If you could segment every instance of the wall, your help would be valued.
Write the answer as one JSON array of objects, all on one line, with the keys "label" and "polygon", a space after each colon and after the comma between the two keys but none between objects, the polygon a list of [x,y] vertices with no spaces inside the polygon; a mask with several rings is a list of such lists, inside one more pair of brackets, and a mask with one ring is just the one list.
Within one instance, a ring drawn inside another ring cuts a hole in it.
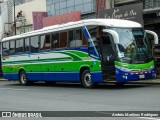
[{"label": "wall", "polygon": [[74,12],[63,14],[52,16],[47,17],[43,18],[43,27],[46,27],[58,24],[62,24],[65,23],[77,21],[81,19],[80,12],[81,11],[76,11]]},{"label": "wall", "polygon": [[22,10],[27,22],[27,26],[29,24],[33,24],[33,19],[32,12],[46,12],[46,0],[34,0],[30,2],[29,2],[19,5],[16,6],[16,16],[18,12]]},{"label": "wall", "polygon": [[33,22],[34,30],[42,29],[43,27],[43,18],[47,16],[46,13],[47,12],[33,12]]},{"label": "wall", "polygon": [[[4,29],[5,25],[3,24],[6,23],[8,20],[8,15],[7,17],[8,12],[7,5],[7,0],[5,0],[3,1],[5,2],[0,4],[1,5],[1,9],[0,20],[1,25],[0,26],[0,42],[1,40],[4,36],[4,31],[5,33]],[[8,31],[7,28],[6,31]]]}]

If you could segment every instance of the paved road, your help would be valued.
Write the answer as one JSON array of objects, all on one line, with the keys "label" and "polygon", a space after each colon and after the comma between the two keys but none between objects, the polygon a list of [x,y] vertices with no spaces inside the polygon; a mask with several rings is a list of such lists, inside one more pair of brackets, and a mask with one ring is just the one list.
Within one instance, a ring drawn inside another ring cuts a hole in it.
[{"label": "paved road", "polygon": [[[43,83],[38,83],[34,85],[30,86],[21,86],[18,82],[0,81],[0,111],[160,111],[160,85],[138,84],[126,85],[122,87],[118,87],[112,84],[108,85],[100,85],[94,89],[86,89],[81,87],[80,84],[59,84],[48,86]],[[113,120],[111,119],[118,120],[122,119],[129,120],[141,120],[145,119],[146,120],[151,118],[141,118],[138,117],[134,118],[98,118],[104,120],[108,119]],[[87,118],[77,118],[75,119],[89,120],[94,118]],[[56,118],[59,120],[66,120],[66,118]],[[70,120],[74,119],[76,118],[67,118]],[[153,120],[158,120],[158,118],[153,118]],[[97,118],[93,119],[97,120]]]}]

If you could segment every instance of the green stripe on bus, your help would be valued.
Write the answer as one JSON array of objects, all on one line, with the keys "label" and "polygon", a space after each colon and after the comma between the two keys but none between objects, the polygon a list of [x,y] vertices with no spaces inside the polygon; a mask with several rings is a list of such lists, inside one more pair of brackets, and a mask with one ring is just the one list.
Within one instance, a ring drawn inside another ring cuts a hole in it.
[{"label": "green stripe on bus", "polygon": [[141,69],[148,68],[154,65],[154,60],[152,60],[152,61],[148,63],[138,64],[132,64],[124,63],[116,61],[115,60],[115,65],[121,67],[131,69]]}]

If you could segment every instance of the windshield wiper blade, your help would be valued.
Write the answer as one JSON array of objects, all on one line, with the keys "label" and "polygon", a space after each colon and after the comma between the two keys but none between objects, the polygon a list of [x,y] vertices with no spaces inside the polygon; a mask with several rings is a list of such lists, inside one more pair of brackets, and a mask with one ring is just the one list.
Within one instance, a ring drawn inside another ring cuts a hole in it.
[{"label": "windshield wiper blade", "polygon": [[149,58],[149,57],[146,53],[143,48],[141,48],[147,59],[148,62]]}]

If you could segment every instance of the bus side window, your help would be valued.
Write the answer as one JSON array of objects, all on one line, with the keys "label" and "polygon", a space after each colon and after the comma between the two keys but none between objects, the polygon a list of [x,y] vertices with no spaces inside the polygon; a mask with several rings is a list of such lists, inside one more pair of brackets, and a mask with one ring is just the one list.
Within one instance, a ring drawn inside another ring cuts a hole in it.
[{"label": "bus side window", "polygon": [[16,53],[23,53],[23,52],[24,48],[23,50],[24,45],[23,42],[24,44],[23,39],[19,39],[21,40],[16,40]]},{"label": "bus side window", "polygon": [[32,37],[31,38],[31,52],[38,52],[39,50],[39,37],[38,36],[34,36]]},{"label": "bus side window", "polygon": [[81,32],[82,34],[82,45],[87,45],[88,42],[87,41],[85,36],[83,32]]},{"label": "bus side window", "polygon": [[51,48],[51,42],[50,35],[44,35],[40,37],[40,50],[46,50]]},{"label": "bus side window", "polygon": [[59,48],[59,34],[57,32],[56,34],[52,34],[51,38],[52,48],[52,49]]},{"label": "bus side window", "polygon": [[91,25],[89,26],[87,26],[87,28],[91,36],[92,37],[96,37],[97,33],[97,27],[99,26]]},{"label": "bus side window", "polygon": [[10,52],[11,56],[13,54],[15,54],[15,41],[10,41]]},{"label": "bus side window", "polygon": [[60,33],[60,48],[68,47],[67,46],[67,32],[64,32]]},{"label": "bus side window", "polygon": [[75,35],[75,46],[77,47],[82,46],[82,38],[81,29],[77,29],[79,30],[76,30]]},{"label": "bus side window", "polygon": [[29,52],[31,50],[29,49],[30,43],[30,38],[25,38],[24,41],[24,52]]},{"label": "bus side window", "polygon": [[76,42],[74,40],[74,34],[73,30],[71,31],[69,31],[69,36],[68,37],[69,43],[69,47],[75,47],[76,46]]},{"label": "bus side window", "polygon": [[2,56],[3,55],[4,56],[8,56],[9,54],[9,42],[3,42],[3,48],[2,46],[3,50]]}]

